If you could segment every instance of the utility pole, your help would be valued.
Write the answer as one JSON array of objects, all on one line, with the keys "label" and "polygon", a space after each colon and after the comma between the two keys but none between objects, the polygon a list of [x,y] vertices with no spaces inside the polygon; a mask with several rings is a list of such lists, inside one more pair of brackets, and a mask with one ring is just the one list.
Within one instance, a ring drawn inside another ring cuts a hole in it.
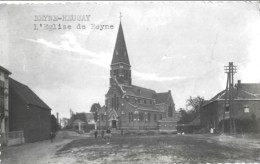
[{"label": "utility pole", "polygon": [[235,133],[236,131],[234,115],[233,102],[234,98],[233,94],[234,82],[234,74],[235,74],[237,70],[237,66],[235,66],[234,67],[233,62],[229,62],[229,65],[224,67],[225,69],[225,73],[227,73],[227,80],[225,94],[224,108],[223,113],[222,133],[224,133],[225,129],[225,114],[228,113],[229,113],[229,130],[230,134]]}]

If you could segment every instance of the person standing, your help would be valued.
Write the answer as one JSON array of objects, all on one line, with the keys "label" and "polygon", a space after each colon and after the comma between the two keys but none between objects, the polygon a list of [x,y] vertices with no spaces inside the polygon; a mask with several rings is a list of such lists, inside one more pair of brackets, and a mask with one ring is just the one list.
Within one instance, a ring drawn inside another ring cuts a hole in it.
[{"label": "person standing", "polygon": [[112,134],[111,136],[111,130],[108,128],[106,132],[107,145],[108,144],[109,144]]},{"label": "person standing", "polygon": [[51,131],[50,136],[51,141],[52,143],[55,135],[54,132]]},{"label": "person standing", "polygon": [[94,133],[95,139],[97,139],[97,138],[98,133],[96,129]]},{"label": "person standing", "polygon": [[104,135],[105,131],[103,130],[102,129],[101,134],[102,140],[104,140]]}]

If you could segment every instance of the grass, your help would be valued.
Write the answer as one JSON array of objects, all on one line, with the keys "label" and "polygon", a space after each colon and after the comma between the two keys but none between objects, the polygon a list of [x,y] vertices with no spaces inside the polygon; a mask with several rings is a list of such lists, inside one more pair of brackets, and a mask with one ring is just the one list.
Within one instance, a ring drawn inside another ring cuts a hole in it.
[{"label": "grass", "polygon": [[118,135],[113,135],[112,139],[109,145],[100,139],[88,138],[75,140],[59,149],[56,155],[73,155],[78,158],[83,158],[89,161],[98,161],[102,163],[102,161],[114,162],[125,161],[131,162],[136,161],[142,161],[158,162],[162,161],[167,163],[171,161],[188,162],[227,162],[250,162],[254,162],[255,160],[259,160],[257,155],[260,151],[259,149],[255,150],[243,149],[238,148],[228,145],[219,144],[218,141],[208,138],[206,139],[192,136],[166,135],[140,136]]}]

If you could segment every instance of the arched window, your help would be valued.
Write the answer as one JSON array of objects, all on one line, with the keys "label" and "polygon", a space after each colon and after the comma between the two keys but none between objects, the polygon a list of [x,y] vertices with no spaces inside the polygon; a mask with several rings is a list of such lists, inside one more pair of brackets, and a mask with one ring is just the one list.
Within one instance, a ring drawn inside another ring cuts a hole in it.
[{"label": "arched window", "polygon": [[172,117],[173,115],[172,107],[170,105],[168,108],[168,117]]}]

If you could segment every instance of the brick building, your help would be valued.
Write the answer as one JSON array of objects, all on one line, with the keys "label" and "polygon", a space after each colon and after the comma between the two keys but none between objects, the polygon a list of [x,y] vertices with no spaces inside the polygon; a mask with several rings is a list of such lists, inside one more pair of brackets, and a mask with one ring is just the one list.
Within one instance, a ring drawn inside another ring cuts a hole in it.
[{"label": "brick building", "polygon": [[27,86],[11,78],[10,77],[9,83],[10,97],[9,104],[10,102],[9,115],[10,120],[9,125],[9,131],[23,131],[24,135],[25,142],[33,142],[48,139],[50,134],[51,128],[51,110],[33,91]]},{"label": "brick building", "polygon": [[[260,122],[260,83],[242,83],[239,79],[237,83],[233,88],[232,93],[233,91],[233,97],[234,99],[232,104],[233,118],[237,120],[246,119],[246,118],[259,120],[257,121]],[[223,119],[224,107],[226,92],[227,91],[223,90],[215,96],[207,103],[202,107],[200,115],[201,119],[201,124],[203,127],[210,128],[212,127],[217,129],[220,130],[220,124]],[[227,104],[227,108],[225,112],[225,120],[229,119],[229,115],[228,106]]]},{"label": "brick building", "polygon": [[118,32],[112,60],[110,67],[111,67],[109,84],[110,84],[109,90],[105,96],[105,106],[99,110],[99,119],[98,123],[101,128],[110,127],[118,129],[153,129],[176,130],[176,127],[178,119],[176,116],[178,115],[175,110],[175,105],[170,90],[162,93],[158,93],[154,90],[141,87],[132,84],[131,67],[129,59],[124,36],[121,21],[120,23]]}]

